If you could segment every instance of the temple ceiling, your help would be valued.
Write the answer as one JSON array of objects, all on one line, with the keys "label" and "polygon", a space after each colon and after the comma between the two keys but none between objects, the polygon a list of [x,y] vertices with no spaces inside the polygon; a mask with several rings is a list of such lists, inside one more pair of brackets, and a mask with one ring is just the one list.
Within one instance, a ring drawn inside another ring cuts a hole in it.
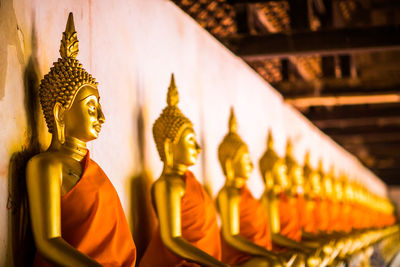
[{"label": "temple ceiling", "polygon": [[400,2],[395,0],[285,0],[281,1],[261,0],[172,0],[177,5],[250,66],[283,95],[285,101],[293,105],[325,133],[350,152],[357,156],[361,162],[389,185],[400,185],[400,7]]}]

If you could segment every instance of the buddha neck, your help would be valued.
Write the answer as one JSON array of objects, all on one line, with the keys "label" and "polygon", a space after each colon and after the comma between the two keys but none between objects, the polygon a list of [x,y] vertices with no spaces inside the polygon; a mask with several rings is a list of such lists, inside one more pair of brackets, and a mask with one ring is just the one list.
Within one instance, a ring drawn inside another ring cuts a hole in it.
[{"label": "buddha neck", "polygon": [[247,178],[236,177],[233,179],[227,179],[225,183],[225,185],[226,187],[239,189],[243,188],[246,183]]},{"label": "buddha neck", "polygon": [[86,142],[84,142],[76,138],[67,136],[65,139],[64,145],[63,143],[60,148],[60,152],[66,154],[74,159],[78,161],[82,161],[86,155],[88,151],[88,150],[86,146]]},{"label": "buddha neck", "polygon": [[164,163],[164,168],[163,173],[165,174],[169,174],[169,175],[173,174],[181,176],[183,176],[188,169],[188,166],[183,164],[175,164],[171,167],[170,167],[165,164]]}]

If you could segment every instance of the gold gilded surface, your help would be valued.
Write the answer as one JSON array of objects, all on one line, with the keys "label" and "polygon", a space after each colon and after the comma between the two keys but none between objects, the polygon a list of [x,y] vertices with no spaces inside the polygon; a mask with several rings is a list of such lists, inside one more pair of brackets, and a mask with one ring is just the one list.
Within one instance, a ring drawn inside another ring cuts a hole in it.
[{"label": "gold gilded surface", "polygon": [[177,105],[179,102],[179,97],[177,89],[175,82],[174,74],[172,74],[171,79],[170,85],[168,89],[167,98],[167,107],[164,108],[161,114],[157,119],[153,125],[153,134],[157,149],[161,160],[165,162],[166,158],[165,143],[167,139],[171,143],[176,143],[183,130],[188,127],[192,129],[193,125],[192,122],[186,117],[183,114]]},{"label": "gold gilded surface", "polygon": [[286,165],[287,169],[288,178],[290,181],[292,186],[291,187],[291,195],[294,196],[297,194],[301,194],[301,196],[304,192],[304,177],[302,168],[293,157],[293,145],[291,140],[288,140],[287,142],[285,160]]},{"label": "gold gilded surface", "polygon": [[99,94],[97,88],[97,84],[92,76],[83,69],[81,64],[75,59],[78,52],[78,41],[74,26],[72,13],[70,13],[61,44],[60,52],[61,56],[41,82],[39,92],[40,101],[52,139],[51,144],[47,151],[34,156],[28,163],[26,177],[32,226],[36,247],[41,254],[54,263],[61,266],[101,266],[97,262],[79,251],[66,242],[61,235],[61,197],[73,188],[79,180],[82,173],[81,161],[87,153],[86,142],[97,138],[105,119],[99,100]]},{"label": "gold gilded surface", "polygon": [[[305,254],[310,254],[314,251],[307,246],[286,237],[281,234],[279,208],[279,195],[283,193],[288,195],[292,194],[291,190],[292,184],[288,177],[284,158],[282,158],[274,151],[274,143],[272,134],[269,130],[267,142],[267,150],[261,158],[259,162],[260,171],[265,183],[265,189],[260,200],[267,211],[270,222],[269,222],[271,229],[271,236],[273,243],[286,248],[293,253],[299,253],[299,256],[293,266],[305,266],[306,262]],[[306,261],[310,261],[310,264],[318,263],[320,260],[317,258],[311,257]]]},{"label": "gold gilded surface", "polygon": [[45,75],[40,84],[39,91],[39,98],[50,134],[56,130],[54,118],[54,111],[56,104],[60,106],[59,109],[68,110],[78,90],[85,86],[96,88],[98,83],[95,80],[82,66],[76,58],[78,51],[78,45],[77,34],[75,30],[72,13],[70,13],[65,31],[61,43],[60,52],[61,56],[56,63],[55,61],[49,73]]},{"label": "gold gilded surface", "polygon": [[219,192],[217,198],[217,206],[221,216],[222,226],[222,233],[223,237],[228,244],[240,251],[253,256],[251,259],[242,264],[246,266],[280,266],[280,260],[276,254],[248,240],[240,235],[240,213],[241,189],[246,183],[254,167],[249,154],[248,148],[237,132],[237,123],[233,108],[231,108],[229,123],[229,131],[221,143],[218,148],[218,156],[221,167],[226,177],[225,184]]},{"label": "gold gilded surface", "polygon": [[182,238],[181,223],[181,199],[185,193],[185,183],[183,176],[190,166],[195,165],[200,150],[192,124],[188,118],[186,118],[177,106],[179,100],[178,93],[175,83],[174,75],[172,75],[167,97],[167,106],[153,125],[153,134],[160,157],[164,164],[164,168],[162,174],[153,185],[152,196],[156,207],[159,224],[161,239],[165,246],[175,254],[183,258],[202,265],[209,266],[227,266]]}]

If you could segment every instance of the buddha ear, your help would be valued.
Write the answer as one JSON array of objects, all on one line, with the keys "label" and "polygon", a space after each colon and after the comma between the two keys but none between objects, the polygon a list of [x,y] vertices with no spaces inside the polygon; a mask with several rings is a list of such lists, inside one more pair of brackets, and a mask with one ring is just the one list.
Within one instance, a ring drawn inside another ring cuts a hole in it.
[{"label": "buddha ear", "polygon": [[65,110],[61,103],[56,102],[53,109],[54,119],[55,119],[56,131],[57,137],[60,143],[63,144],[65,141],[65,122],[64,118]]},{"label": "buddha ear", "polygon": [[231,159],[227,159],[225,162],[225,167],[226,177],[228,181],[230,181],[234,179],[234,171],[232,161]]},{"label": "buddha ear", "polygon": [[173,163],[172,143],[170,139],[168,138],[166,138],[164,142],[164,149],[165,165],[169,167],[172,167]]}]

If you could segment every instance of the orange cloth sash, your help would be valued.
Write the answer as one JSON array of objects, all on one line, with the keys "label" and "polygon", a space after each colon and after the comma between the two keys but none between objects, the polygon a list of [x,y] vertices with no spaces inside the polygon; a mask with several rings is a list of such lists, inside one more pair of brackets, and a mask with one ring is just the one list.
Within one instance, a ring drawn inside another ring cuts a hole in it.
[{"label": "orange cloth sash", "polygon": [[297,207],[297,200],[289,197],[284,193],[280,193],[279,204],[280,230],[280,234],[289,238],[296,241],[300,241],[302,236],[302,231],[301,226],[299,221],[299,217]]},{"label": "orange cloth sash", "polygon": [[300,224],[302,228],[305,232],[310,233],[317,234],[318,232],[314,218],[314,213],[315,205],[314,201],[306,200],[302,194],[298,194],[297,196],[297,200],[298,212]]},{"label": "orange cloth sash", "polygon": [[[202,186],[190,171],[187,171],[184,176],[186,188],[185,193],[181,199],[181,230],[183,239],[217,259],[221,261],[221,243],[214,204]],[[164,267],[175,266],[198,266],[197,264],[191,263],[181,258],[173,253],[163,245],[160,235],[159,228],[157,228],[143,257],[140,263],[140,267],[166,266]]]},{"label": "orange cloth sash", "polygon": [[[239,214],[240,218],[240,231],[239,235],[252,242],[268,250],[272,249],[271,237],[270,232],[268,216],[266,210],[258,200],[254,198],[248,188],[245,185],[240,192]],[[234,265],[242,263],[251,258],[251,256],[232,247],[221,237],[222,247],[222,261],[227,264]]]},{"label": "orange cloth sash", "polygon": [[329,227],[329,213],[327,201],[318,197],[315,198],[315,203],[314,216],[316,224],[316,228],[320,231],[325,232],[327,232]]},{"label": "orange cloth sash", "polygon": [[341,216],[342,202],[338,201],[331,201],[329,211],[331,215],[330,216],[330,222],[329,226],[328,231],[341,231],[341,226],[342,220]]},{"label": "orange cloth sash", "polygon": [[[72,246],[95,260],[104,266],[112,267],[123,266],[134,266],[136,258],[136,248],[132,238],[126,218],[117,193],[115,189],[103,171],[94,161],[89,158],[89,151],[83,161],[84,166],[82,176],[76,185],[65,195],[61,199],[61,218],[62,238]],[[54,266],[37,253],[35,259],[34,266]]]},{"label": "orange cloth sash", "polygon": [[351,216],[352,210],[352,206],[351,204],[347,202],[343,202],[342,205],[341,214],[342,220],[341,218],[340,230],[346,232],[346,233],[350,232],[353,228],[353,224]]}]

